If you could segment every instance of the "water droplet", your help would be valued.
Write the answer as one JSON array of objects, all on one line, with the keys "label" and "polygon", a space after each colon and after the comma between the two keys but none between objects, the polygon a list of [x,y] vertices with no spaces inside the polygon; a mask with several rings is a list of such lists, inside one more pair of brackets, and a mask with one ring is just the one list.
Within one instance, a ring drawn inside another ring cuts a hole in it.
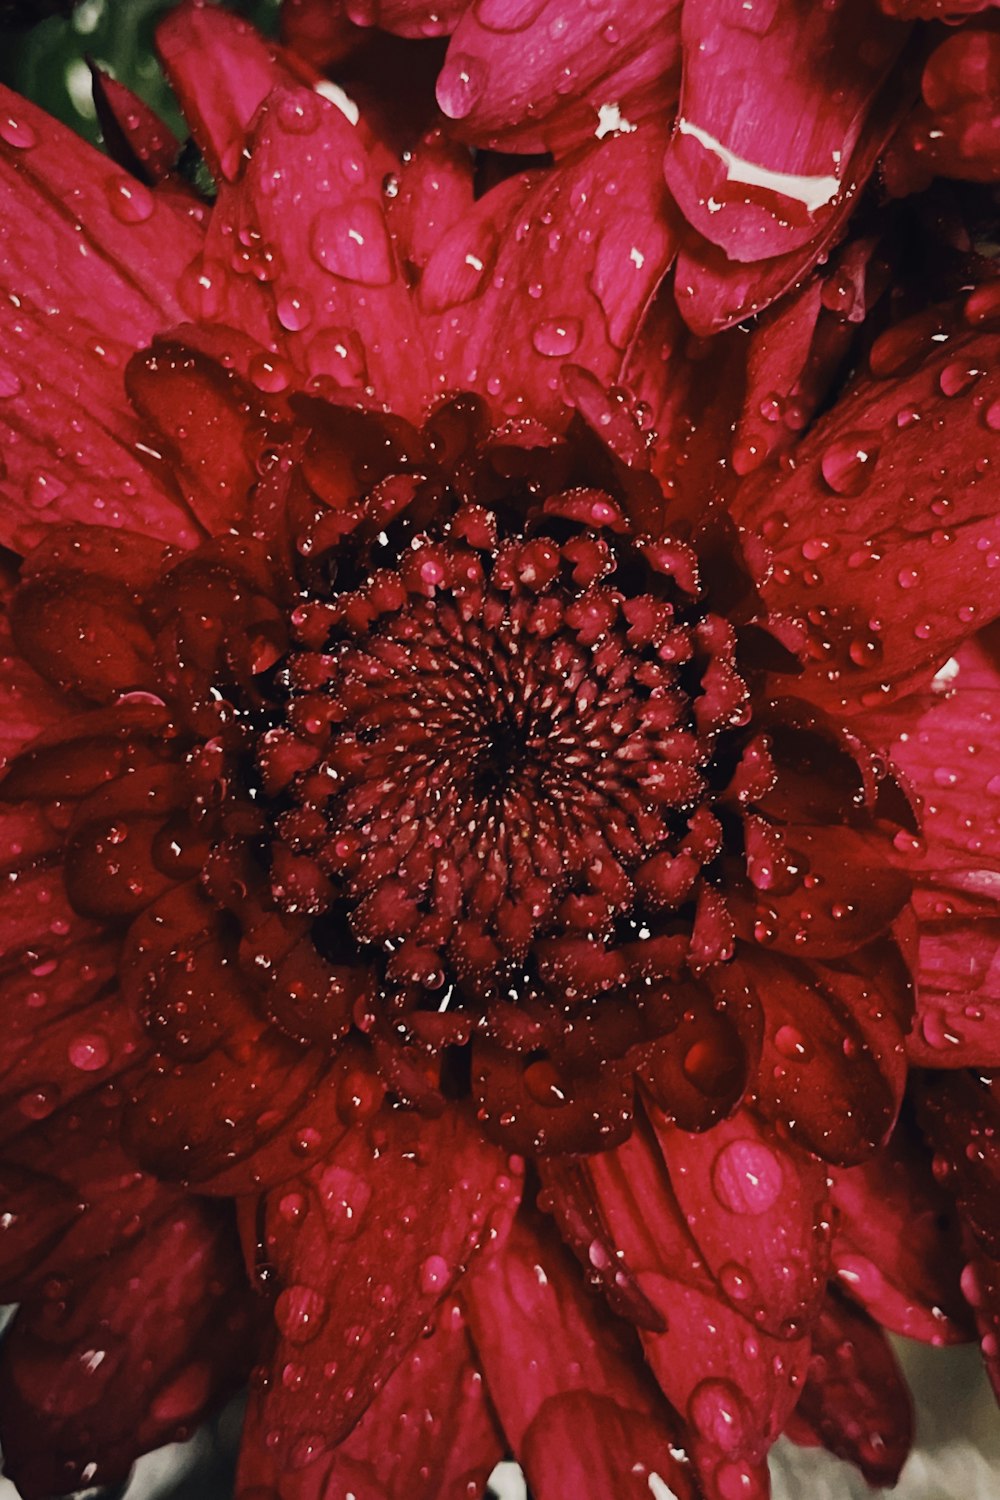
[{"label": "water droplet", "polygon": [[722,1453],[732,1453],[740,1450],[745,1444],[748,1430],[748,1412],[743,1398],[735,1385],[724,1379],[708,1379],[700,1382],[693,1391],[687,1403],[687,1412],[690,1423],[700,1436]]},{"label": "water droplet", "polygon": [[807,1061],[812,1054],[812,1049],[802,1033],[792,1025],[783,1025],[778,1028],[774,1039],[776,1050],[784,1057],[789,1060],[801,1062]]},{"label": "water droplet", "polygon": [[326,1300],[320,1293],[304,1285],[292,1285],[282,1291],[276,1301],[274,1311],[275,1322],[286,1339],[296,1345],[307,1344],[319,1334],[328,1311]]},{"label": "water droplet", "polygon": [[42,470],[36,470],[29,476],[26,487],[28,503],[35,509],[44,509],[66,493],[66,486],[58,479]]},{"label": "water droplet", "polygon": [[278,355],[257,354],[250,360],[248,368],[249,377],[256,387],[266,393],[275,394],[285,390],[290,383],[292,376],[291,367]]},{"label": "water droplet", "polygon": [[311,234],[311,244],[314,258],[329,273],[363,285],[382,286],[390,284],[395,276],[392,254],[381,206],[372,199],[362,199],[322,210],[314,218]]},{"label": "water droplet", "polygon": [[313,304],[307,293],[291,290],[286,290],[278,296],[276,307],[278,319],[282,327],[291,332],[300,331],[308,327],[313,317]]},{"label": "water droplet", "polygon": [[537,324],[532,331],[532,343],[537,352],[547,357],[556,358],[565,358],[572,354],[578,346],[582,333],[582,325],[579,319],[572,317],[561,319],[550,319]]},{"label": "water droplet", "polygon": [[824,452],[821,459],[821,471],[826,482],[836,494],[853,496],[861,493],[869,482],[879,455],[879,448],[868,434],[848,434],[832,443]]},{"label": "water droplet", "polygon": [[83,1033],[71,1042],[68,1049],[69,1059],[72,1065],[82,1071],[89,1072],[98,1071],[106,1066],[110,1058],[110,1046],[107,1038],[101,1032]]},{"label": "water droplet", "polygon": [[154,196],[147,187],[136,179],[124,174],[108,180],[106,189],[111,211],[120,222],[127,224],[137,224],[147,221],[153,215],[155,204]]},{"label": "water droplet", "polygon": [[277,117],[282,128],[290,134],[305,135],[313,133],[320,123],[323,105],[318,95],[306,89],[301,89],[292,94],[284,95],[278,104]]},{"label": "water droplet", "polygon": [[453,57],[449,55],[437,83],[437,99],[443,112],[452,119],[458,120],[466,118],[472,111],[485,89],[488,79],[486,64],[470,54],[458,53]]},{"label": "water droplet", "polygon": [[781,1165],[774,1152],[765,1143],[746,1138],[730,1142],[721,1149],[712,1167],[713,1188],[720,1203],[732,1213],[756,1215],[763,1214],[775,1203],[783,1188],[783,1173]]},{"label": "water droplet", "polygon": [[431,1255],[421,1265],[419,1275],[419,1284],[421,1292],[428,1297],[444,1289],[448,1284],[451,1274],[451,1269],[447,1261],[440,1255]]},{"label": "water droplet", "polygon": [[956,359],[944,366],[939,376],[939,386],[945,396],[952,397],[965,393],[977,382],[983,373],[981,369],[969,364],[967,360]]},{"label": "water droplet", "polygon": [[28,150],[37,144],[37,134],[31,126],[9,114],[0,114],[0,138],[16,149]]}]

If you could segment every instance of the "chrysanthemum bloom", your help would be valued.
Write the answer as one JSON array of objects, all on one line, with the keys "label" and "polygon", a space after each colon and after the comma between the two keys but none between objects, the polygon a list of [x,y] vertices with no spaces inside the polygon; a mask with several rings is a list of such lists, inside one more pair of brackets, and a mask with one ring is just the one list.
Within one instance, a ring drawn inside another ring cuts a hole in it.
[{"label": "chrysanthemum bloom", "polygon": [[[996,782],[994,659],[982,630],[996,613],[999,294],[983,262],[965,252],[951,300],[886,327],[830,411],[814,420],[885,277],[875,239],[857,239],[755,328],[711,343],[685,336],[670,297],[649,305],[678,245],[661,186],[667,127],[654,117],[474,199],[470,158],[435,132],[398,168],[384,144],[224,17],[182,11],[168,20],[161,45],[220,192],[211,210],[174,176],[163,132],[112,83],[100,95],[126,173],[8,94],[1,113],[3,540],[10,553],[4,693],[5,781],[4,1297],[23,1301],[0,1357],[0,1430],[9,1471],[28,1499],[120,1477],[141,1450],[186,1431],[253,1372],[239,1483],[242,1500],[479,1496],[498,1458],[516,1455],[535,1495],[750,1500],[767,1494],[767,1448],[784,1428],[891,1482],[909,1444],[908,1398],[882,1327],[941,1343],[998,1313],[991,1090],[970,1073],[998,1060],[992,964],[997,842],[981,811]],[[907,1044],[920,1069],[959,1069],[904,1100]],[[974,1240],[960,1242],[952,1186]]]}]

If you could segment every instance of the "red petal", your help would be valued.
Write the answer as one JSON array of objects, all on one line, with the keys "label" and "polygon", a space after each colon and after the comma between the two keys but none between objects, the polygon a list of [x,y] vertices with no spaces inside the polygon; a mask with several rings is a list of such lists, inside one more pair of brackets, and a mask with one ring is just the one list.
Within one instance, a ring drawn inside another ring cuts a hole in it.
[{"label": "red petal", "polygon": [[125,169],[150,186],[162,181],[174,171],[181,148],[169,127],[132,91],[91,62],[95,106],[108,153]]},{"label": "red petal", "polygon": [[0,1364],[1,1426],[6,1471],[27,1500],[35,1500],[86,1485],[124,1480],[136,1456],[169,1440],[189,1434],[208,1411],[230,1394],[244,1374],[250,1325],[241,1285],[238,1248],[230,1225],[212,1210],[189,1203],[119,1256],[105,1262],[78,1288],[68,1287],[63,1302],[24,1305],[5,1339]]},{"label": "red petal", "polygon": [[[341,1441],[401,1360],[480,1243],[508,1216],[519,1194],[519,1183],[506,1173],[504,1154],[485,1143],[456,1107],[434,1121],[406,1111],[385,1111],[346,1134],[331,1156],[262,1200],[257,1252],[282,1287],[274,1311],[279,1334],[272,1368],[278,1373],[270,1388],[251,1397],[251,1432],[281,1432],[281,1450],[272,1457],[279,1466],[304,1466]],[[254,1475],[264,1456],[245,1451],[244,1462]]]},{"label": "red petal", "polygon": [[248,130],[260,106],[273,89],[313,81],[310,71],[278,48],[269,44],[249,23],[222,10],[189,1],[169,11],[158,25],[156,39],[165,70],[196,140],[214,172],[232,180],[238,175]]},{"label": "red petal", "polygon": [[328,1500],[335,1495],[378,1496],[380,1500],[466,1500],[483,1492],[490,1473],[506,1450],[473,1355],[461,1310],[455,1302],[446,1302],[347,1437],[332,1451],[305,1439],[289,1466],[254,1425],[253,1411],[243,1432],[244,1472],[251,1486],[237,1493],[252,1497],[263,1480],[268,1479],[273,1500]]},{"label": "red petal", "polygon": [[825,1168],[815,1159],[780,1141],[745,1108],[704,1134],[690,1134],[669,1125],[655,1110],[649,1113],[677,1201],[708,1268],[737,1310],[767,1332],[782,1338],[795,1337],[808,1327],[824,1297],[829,1255],[829,1222]]},{"label": "red petal", "polygon": [[[337,107],[309,89],[275,91],[261,111],[249,147],[251,154],[236,185],[219,196],[203,271],[211,286],[203,311],[217,318],[225,312],[214,283],[217,279],[244,327],[274,347],[280,347],[299,369],[327,378],[331,387],[372,385],[399,415],[419,415],[430,391],[417,315],[398,266],[383,212],[382,172],[366,151],[364,136]],[[247,247],[244,260],[233,261],[233,244]]]},{"label": "red petal", "polygon": [[[642,313],[674,253],[674,239],[657,173],[663,130],[653,122],[585,151],[539,180],[512,221],[507,196],[515,190],[505,183],[479,202],[483,247],[468,244],[462,254],[473,254],[479,283],[454,282],[455,289],[466,300],[480,287],[486,288],[473,301],[443,314],[437,346],[447,362],[448,380],[473,384],[510,415],[526,407],[540,420],[565,420],[567,403],[562,384],[563,364],[584,367],[606,386],[615,380]],[[488,235],[493,196],[503,197],[503,237],[497,250]],[[428,266],[427,275],[437,274],[436,260],[446,252],[454,258],[457,247],[446,241]]]},{"label": "red petal", "polygon": [[357,26],[378,26],[380,30],[416,39],[447,35],[453,31],[467,6],[467,0],[374,0],[347,0],[344,9]]},{"label": "red petal", "polygon": [[888,1145],[862,1166],[832,1171],[832,1195],[837,1214],[833,1261],[842,1288],[863,1305],[876,1320],[892,1332],[933,1344],[959,1342],[969,1337],[968,1318],[957,1280],[963,1257],[955,1212],[947,1195],[934,1180],[925,1150],[901,1121]]},{"label": "red petal", "polygon": [[586,1288],[582,1275],[545,1221],[519,1220],[502,1251],[482,1258],[462,1284],[461,1297],[468,1311],[472,1336],[504,1430],[538,1500],[558,1500],[571,1494],[589,1500],[621,1495],[645,1500],[653,1488],[649,1475],[654,1474],[679,1497],[693,1496],[693,1483],[687,1467],[673,1455],[683,1443],[678,1424],[643,1367],[641,1352],[630,1330],[611,1316]]},{"label": "red petal", "polygon": [[473,212],[473,163],[468,149],[451,140],[439,129],[434,129],[419,142],[405,161],[399,174],[397,192],[388,204],[388,222],[404,262],[423,270],[436,247],[451,228]]},{"label": "red petal", "polygon": [[908,1389],[888,1339],[865,1314],[835,1296],[830,1296],[813,1331],[813,1353],[808,1376],[795,1414],[833,1454],[856,1465],[870,1485],[894,1486],[910,1450],[913,1434],[913,1411]]},{"label": "red petal", "polygon": [[873,16],[868,0],[849,0],[835,9],[799,6],[784,0],[748,9],[736,1],[686,0],[683,11],[684,70],[679,122],[664,164],[668,183],[689,223],[736,261],[756,261],[802,248],[820,234],[854,172],[852,158],[872,101],[905,40],[905,30]]},{"label": "red petal", "polygon": [[[993,559],[1000,556],[1000,521],[984,497],[991,457],[1000,446],[1000,432],[989,425],[988,413],[1000,394],[1000,335],[958,330],[944,342],[935,342],[925,321],[890,329],[873,348],[874,368],[889,372],[909,358],[911,373],[862,380],[797,447],[794,470],[779,478],[750,476],[739,489],[732,505],[739,520],[758,530],[777,515],[788,524],[775,548],[775,572],[765,592],[773,609],[797,615],[808,630],[809,664],[795,691],[844,714],[885,702],[890,691],[898,695],[913,676],[942,661],[996,605]],[[934,427],[934,463],[927,462],[926,432]],[[808,561],[819,550],[821,562]]]},{"label": "red petal", "polygon": [[941,42],[926,63],[922,81],[923,100],[906,120],[890,146],[884,169],[887,185],[895,195],[926,188],[936,175],[981,182],[993,182],[1000,178],[1000,133],[997,128],[997,111],[1000,104],[1000,36],[985,28],[966,26]]},{"label": "red petal", "polygon": [[664,1333],[640,1330],[649,1363],[669,1400],[686,1416],[692,1436],[692,1454],[709,1493],[732,1493],[757,1500],[767,1494],[765,1454],[795,1405],[808,1357],[808,1340],[777,1340],[754,1328],[718,1292],[704,1270],[673,1195],[662,1158],[647,1132],[637,1127],[627,1144],[587,1160],[587,1172],[616,1257],[668,1324]]},{"label": "red petal", "polygon": [[607,128],[600,107],[614,100],[627,124],[654,112],[665,113],[676,97],[679,54],[679,5],[617,0],[598,8],[581,0],[484,0],[467,8],[451,42],[436,92],[442,111],[458,124],[455,132],[479,145],[496,145],[506,150],[543,151],[580,143]]},{"label": "red petal", "polygon": [[799,965],[790,959],[772,958],[759,949],[741,949],[737,963],[759,995],[765,1012],[765,1033],[757,1084],[759,1108],[766,1117],[780,1122],[792,1139],[827,1161],[852,1163],[869,1156],[893,1125],[902,1091],[902,1029],[896,1024],[896,1051],[887,1055],[880,1036],[863,1023],[866,1010],[895,1012],[899,979],[894,964],[873,982],[820,964]]}]

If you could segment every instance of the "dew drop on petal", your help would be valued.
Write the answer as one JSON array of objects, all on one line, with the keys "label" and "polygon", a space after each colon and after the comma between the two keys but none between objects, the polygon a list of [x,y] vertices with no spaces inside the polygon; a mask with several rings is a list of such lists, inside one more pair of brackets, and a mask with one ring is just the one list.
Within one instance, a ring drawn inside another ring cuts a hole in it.
[{"label": "dew drop on petal", "polygon": [[110,1058],[110,1048],[107,1038],[100,1032],[83,1033],[71,1041],[68,1048],[68,1054],[71,1064],[78,1069],[85,1072],[97,1071],[106,1066]]},{"label": "dew drop on petal", "polygon": [[127,224],[138,224],[146,221],[153,215],[155,204],[153,195],[145,185],[133,177],[123,174],[109,180],[106,189],[111,211],[120,222]]},{"label": "dew drop on petal", "polygon": [[461,120],[469,115],[484,92],[487,81],[487,71],[484,63],[472,55],[460,53],[448,57],[437,83],[437,98],[443,112],[452,119]]},{"label": "dew drop on petal", "polygon": [[284,1289],[277,1298],[274,1309],[275,1321],[280,1331],[289,1342],[298,1345],[308,1343],[319,1334],[328,1311],[326,1301],[320,1293],[304,1285],[293,1285]]},{"label": "dew drop on petal", "polygon": [[715,1448],[724,1453],[732,1453],[742,1448],[746,1440],[748,1417],[745,1403],[739,1391],[730,1381],[722,1379],[705,1379],[696,1386],[687,1403],[688,1418],[695,1431]]},{"label": "dew drop on petal", "polygon": [[721,1149],[712,1166],[712,1182],[715,1193],[721,1205],[736,1214],[758,1215],[765,1213],[779,1197],[783,1186],[783,1172],[778,1158],[766,1144],[749,1139],[731,1141]]},{"label": "dew drop on petal", "polygon": [[419,1275],[419,1283],[421,1292],[425,1295],[432,1295],[441,1290],[447,1285],[450,1277],[450,1268],[448,1263],[441,1255],[430,1255],[421,1265]]},{"label": "dew drop on petal", "polygon": [[391,283],[395,275],[390,245],[381,206],[373,200],[363,199],[340,206],[322,209],[314,219],[311,234],[311,245],[314,258],[327,272],[362,285],[383,286]]},{"label": "dew drop on petal", "polygon": [[289,332],[298,332],[308,327],[313,317],[313,305],[307,293],[293,290],[286,290],[278,296],[276,307],[279,324]]},{"label": "dew drop on petal", "polygon": [[849,434],[832,442],[821,457],[821,471],[827,484],[836,494],[852,496],[860,494],[869,482],[879,455],[879,448],[868,434]]},{"label": "dew drop on petal", "polygon": [[31,126],[9,114],[0,114],[0,137],[9,145],[17,149],[27,150],[37,144],[37,134]]},{"label": "dew drop on petal", "polygon": [[534,348],[541,355],[553,358],[568,358],[578,347],[582,332],[582,326],[579,319],[571,317],[567,318],[546,320],[534,326],[531,337]]}]

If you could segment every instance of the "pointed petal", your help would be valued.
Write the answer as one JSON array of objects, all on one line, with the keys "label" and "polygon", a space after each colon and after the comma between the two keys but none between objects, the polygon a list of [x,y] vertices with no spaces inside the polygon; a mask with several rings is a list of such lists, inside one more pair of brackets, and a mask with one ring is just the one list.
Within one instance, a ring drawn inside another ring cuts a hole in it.
[{"label": "pointed petal", "polygon": [[829,1259],[830,1231],[825,1168],[815,1158],[780,1141],[745,1108],[703,1134],[691,1134],[670,1125],[656,1110],[648,1110],[677,1201],[708,1268],[737,1310],[758,1326],[781,1338],[795,1337],[811,1324],[824,1297]]},{"label": "pointed petal", "polygon": [[614,1255],[668,1324],[665,1332],[640,1329],[647,1360],[664,1392],[689,1423],[692,1457],[709,1493],[730,1491],[757,1500],[767,1494],[766,1454],[797,1400],[808,1358],[808,1339],[778,1340],[755,1328],[721,1295],[704,1269],[670,1185],[663,1160],[648,1130],[638,1127],[622,1147],[587,1159],[587,1176]]},{"label": "pointed petal", "polygon": [[[773,609],[796,615],[807,629],[811,660],[795,691],[842,714],[876,707],[904,690],[908,681],[945,660],[974,627],[992,618],[996,608],[993,560],[1000,555],[1000,521],[985,491],[986,477],[1000,448],[1000,424],[991,427],[989,415],[1000,395],[1000,333],[963,328],[946,312],[943,342],[936,315],[891,329],[872,347],[872,367],[882,375],[862,379],[797,447],[794,470],[779,478],[750,476],[737,491],[732,505],[738,520],[757,529],[778,514],[789,523],[775,547],[775,570],[764,592]],[[928,461],[926,432],[934,428],[933,462]],[[818,547],[823,555],[818,566],[805,561]]]},{"label": "pointed petal", "polygon": [[[406,1111],[382,1111],[369,1124],[351,1129],[328,1158],[263,1199],[257,1222],[258,1250],[281,1289],[274,1310],[278,1338],[271,1367],[280,1374],[269,1388],[251,1395],[251,1432],[281,1431],[280,1451],[272,1457],[281,1466],[309,1450],[309,1464],[342,1441],[405,1354],[482,1241],[490,1238],[518,1200],[520,1185],[507,1171],[504,1154],[484,1141],[457,1108],[432,1121]],[[244,1461],[252,1473],[262,1457],[246,1451]]]},{"label": "pointed petal", "polygon": [[[472,1336],[504,1430],[538,1500],[558,1500],[569,1494],[592,1500],[612,1495],[645,1500],[653,1488],[651,1473],[683,1500],[695,1493],[689,1468],[672,1454],[683,1444],[680,1426],[645,1370],[639,1346],[627,1326],[608,1313],[585,1286],[583,1276],[546,1221],[526,1216],[518,1220],[503,1249],[482,1257],[461,1285],[460,1297],[468,1312]],[[512,1368],[520,1373],[515,1381],[508,1376]]]},{"label": "pointed petal", "polygon": [[[507,181],[478,203],[483,245],[463,244],[460,257],[472,256],[476,279],[454,280],[451,288],[463,301],[442,314],[435,350],[452,380],[480,389],[511,416],[524,407],[541,420],[565,421],[567,404],[561,378],[564,364],[584,367],[606,386],[614,382],[643,312],[674,253],[675,242],[657,169],[664,129],[651,121],[632,132],[587,149],[537,181],[515,214],[505,197],[515,191]],[[449,238],[430,260],[425,276],[441,287],[439,261],[446,253],[457,262],[458,243]],[[500,243],[490,239],[489,215],[495,194],[504,199]]]},{"label": "pointed petal", "polygon": [[970,1337],[967,1313],[958,1284],[962,1261],[961,1240],[953,1204],[933,1176],[927,1155],[912,1129],[901,1121],[889,1143],[867,1162],[854,1168],[833,1168],[831,1193],[836,1211],[833,1262],[841,1287],[888,1330],[933,1344],[960,1342]]},{"label": "pointed petal", "polygon": [[169,127],[131,90],[91,62],[94,100],[106,148],[114,160],[150,187],[162,181],[174,171],[181,148]]},{"label": "pointed petal", "polygon": [[274,88],[313,82],[310,72],[263,38],[248,22],[223,10],[189,0],[166,13],[157,28],[156,41],[165,70],[197,142],[215,174],[231,180],[238,175],[248,129],[262,103]]},{"label": "pointed petal", "polygon": [[856,1465],[871,1486],[895,1486],[913,1439],[913,1411],[909,1392],[893,1350],[883,1332],[862,1312],[833,1294],[827,1301],[813,1331],[813,1351],[809,1372],[795,1415],[797,1420],[807,1425],[830,1452]]},{"label": "pointed petal", "polygon": [[228,1220],[213,1210],[189,1202],[126,1251],[100,1265],[79,1287],[70,1287],[56,1317],[48,1301],[23,1306],[5,1338],[0,1362],[1,1424],[5,1469],[26,1500],[37,1500],[86,1485],[114,1483],[125,1478],[138,1454],[192,1431],[207,1413],[234,1391],[246,1370],[250,1325],[235,1236]]},{"label": "pointed petal", "polygon": [[680,7],[672,0],[666,6],[643,0],[614,0],[597,8],[583,0],[484,0],[467,7],[455,32],[436,89],[442,111],[454,121],[453,132],[475,143],[525,152],[555,150],[586,141],[604,128],[603,104],[633,123],[653,112],[665,114],[677,96]]}]

